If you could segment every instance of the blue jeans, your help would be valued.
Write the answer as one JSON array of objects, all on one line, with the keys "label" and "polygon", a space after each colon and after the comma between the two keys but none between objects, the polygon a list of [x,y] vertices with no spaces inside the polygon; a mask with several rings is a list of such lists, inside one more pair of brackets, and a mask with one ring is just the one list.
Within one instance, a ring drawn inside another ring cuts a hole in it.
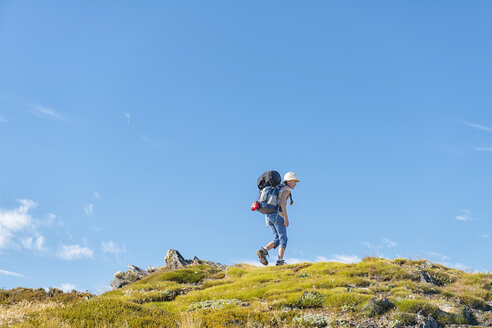
[{"label": "blue jeans", "polygon": [[267,218],[268,224],[271,229],[273,233],[274,237],[273,243],[275,244],[274,248],[276,248],[280,245],[281,248],[286,248],[288,239],[287,236],[286,228],[284,225],[284,218],[277,213],[279,212],[275,212],[267,215],[266,214]]}]

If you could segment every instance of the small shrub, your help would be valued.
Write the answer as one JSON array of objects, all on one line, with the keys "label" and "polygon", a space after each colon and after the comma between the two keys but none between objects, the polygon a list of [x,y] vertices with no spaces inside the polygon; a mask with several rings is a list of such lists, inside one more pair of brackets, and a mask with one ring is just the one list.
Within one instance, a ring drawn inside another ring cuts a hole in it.
[{"label": "small shrub", "polygon": [[459,297],[461,302],[466,305],[474,309],[485,310],[489,310],[489,306],[483,299],[470,295],[460,295]]},{"label": "small shrub", "polygon": [[430,276],[433,281],[435,281],[438,286],[443,286],[447,285],[456,281],[456,278],[453,277],[443,272],[438,269],[428,269],[422,271],[426,273],[426,274]]},{"label": "small shrub", "polygon": [[435,317],[438,312],[439,312],[439,308],[425,300],[403,300],[398,302],[397,302],[396,306],[400,312],[413,313],[418,313],[425,316],[431,315]]},{"label": "small shrub", "polygon": [[465,309],[461,309],[458,313],[449,313],[441,311],[438,312],[436,317],[437,321],[441,324],[473,324],[476,322],[472,314]]},{"label": "small shrub", "polygon": [[205,273],[201,271],[196,271],[192,269],[181,269],[183,270],[179,270],[171,272],[165,273],[163,278],[167,280],[176,282],[182,284],[194,284],[198,283],[205,277]]},{"label": "small shrub", "polygon": [[374,296],[352,292],[345,292],[343,293],[335,293],[325,297],[323,304],[328,307],[335,310],[340,309],[353,312],[358,310],[362,306]]},{"label": "small shrub", "polygon": [[294,307],[301,308],[319,308],[323,306],[323,295],[320,293],[315,291],[313,292],[304,292],[300,298],[293,304]]},{"label": "small shrub", "polygon": [[243,305],[243,304],[240,300],[236,299],[221,299],[217,300],[208,300],[195,303],[191,304],[189,308],[190,311],[193,311],[201,309],[207,309],[218,310],[223,308],[224,306],[232,304],[233,305]]},{"label": "small shrub", "polygon": [[310,275],[306,272],[304,271],[300,273],[296,276],[298,277],[301,278],[308,278],[309,276]]},{"label": "small shrub", "polygon": [[181,290],[176,290],[153,291],[141,292],[132,292],[128,294],[129,298],[127,299],[130,301],[138,304],[142,304],[152,302],[165,302],[174,300],[181,292]]},{"label": "small shrub", "polygon": [[408,261],[407,259],[401,258],[396,258],[398,259],[394,259],[393,262],[394,263],[401,266],[407,263]]},{"label": "small shrub", "polygon": [[389,300],[385,298],[372,298],[363,306],[362,310],[365,315],[369,317],[374,317],[372,316],[380,315],[385,313],[391,309],[394,308],[394,304]]},{"label": "small shrub", "polygon": [[295,323],[299,324],[303,326],[312,327],[327,327],[327,326],[332,324],[333,320],[332,319],[329,315],[323,314],[314,314],[307,313],[296,316],[292,321]]},{"label": "small shrub", "polygon": [[399,313],[395,313],[392,317],[392,321],[390,325],[392,327],[396,327],[394,328],[400,327],[409,326],[417,324],[417,315],[413,313],[397,312]]}]

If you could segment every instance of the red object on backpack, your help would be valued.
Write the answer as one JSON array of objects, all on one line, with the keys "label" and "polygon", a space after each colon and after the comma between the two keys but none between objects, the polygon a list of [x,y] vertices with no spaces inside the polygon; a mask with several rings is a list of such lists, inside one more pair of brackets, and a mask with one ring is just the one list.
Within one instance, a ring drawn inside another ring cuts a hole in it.
[{"label": "red object on backpack", "polygon": [[257,201],[253,202],[253,203],[251,207],[251,210],[254,211],[258,210],[259,208],[259,203],[260,202]]}]

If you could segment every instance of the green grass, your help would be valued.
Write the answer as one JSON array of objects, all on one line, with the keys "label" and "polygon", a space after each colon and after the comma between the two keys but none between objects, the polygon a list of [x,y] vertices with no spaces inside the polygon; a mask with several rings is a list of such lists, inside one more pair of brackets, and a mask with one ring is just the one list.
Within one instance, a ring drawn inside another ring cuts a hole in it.
[{"label": "green grass", "polygon": [[[472,274],[419,260],[399,259],[389,260],[370,257],[356,264],[328,263],[305,263],[280,267],[258,267],[244,264],[228,267],[224,272],[202,264],[181,270],[156,272],[144,279],[96,297],[73,295],[52,296],[67,305],[27,314],[27,321],[17,326],[91,327],[279,327],[324,325],[341,316],[348,320],[389,318],[399,325],[415,324],[419,315],[432,316],[442,325],[472,323],[467,308],[482,311],[490,310],[487,303],[492,297],[492,274]],[[9,306],[23,298],[19,292],[3,291],[0,295],[0,302]],[[439,309],[439,305],[444,302],[456,304],[456,312],[448,313]],[[436,284],[420,282],[420,272],[424,272],[434,280]],[[39,291],[24,291],[24,297],[37,301]]]},{"label": "green grass", "polygon": [[419,313],[425,316],[430,316],[436,317],[440,309],[429,301],[425,300],[410,299],[406,299],[408,300],[404,300],[396,302],[396,306],[399,312],[412,313]]},{"label": "green grass", "polygon": [[82,299],[87,299],[93,296],[89,293],[82,293],[74,291],[69,293],[65,293],[61,290],[55,288],[51,288],[47,291],[41,288],[37,289],[24,288],[20,287],[19,288],[8,290],[0,290],[0,305],[5,304],[3,305],[14,304],[22,301],[35,302],[40,302],[49,300],[51,301],[63,303],[72,303]]},{"label": "green grass", "polygon": [[36,326],[45,326],[50,324],[50,318],[57,318],[52,322],[63,322],[74,327],[162,327],[163,325],[167,327],[176,326],[177,319],[175,314],[163,310],[155,307],[145,307],[122,300],[106,298],[99,298],[88,301],[76,303],[66,308],[50,309],[45,312],[44,315],[32,316],[27,323]]}]

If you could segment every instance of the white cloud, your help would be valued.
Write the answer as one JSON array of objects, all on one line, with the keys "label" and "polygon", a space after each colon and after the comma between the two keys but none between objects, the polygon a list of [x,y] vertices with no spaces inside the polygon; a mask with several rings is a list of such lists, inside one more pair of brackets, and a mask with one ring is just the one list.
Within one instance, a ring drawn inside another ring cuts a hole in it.
[{"label": "white cloud", "polygon": [[398,245],[398,243],[390,240],[386,238],[383,238],[384,244],[388,247],[394,247]]},{"label": "white cloud", "polygon": [[93,212],[94,204],[90,203],[92,204],[89,204],[83,207],[84,211],[87,216],[93,216]]},{"label": "white cloud", "polygon": [[53,118],[61,120],[67,122],[69,122],[69,120],[57,113],[53,110],[42,106],[37,104],[31,104],[31,107],[35,108],[33,113],[39,116],[44,116]]},{"label": "white cloud", "polygon": [[443,265],[447,267],[450,267],[470,273],[477,273],[484,272],[482,273],[489,272],[490,271],[480,270],[467,265],[460,263],[440,263]]},{"label": "white cloud", "polygon": [[35,245],[34,245],[37,250],[42,250],[43,248],[44,241],[44,237],[42,236],[38,236],[36,240]]},{"label": "white cloud", "polygon": [[0,116],[0,123],[6,123],[7,121],[4,117]]},{"label": "white cloud", "polygon": [[155,142],[148,137],[144,135],[142,135],[141,138],[141,140],[145,142],[148,145],[154,148],[160,149],[161,148],[160,145]]},{"label": "white cloud", "polygon": [[5,248],[7,247],[10,241],[12,234],[11,232],[5,229],[1,228],[0,229],[0,249]]},{"label": "white cloud", "polygon": [[69,283],[63,283],[59,286],[54,287],[57,288],[67,293],[72,291],[76,289],[76,285]]},{"label": "white cloud", "polygon": [[427,252],[427,253],[430,257],[437,258],[441,261],[447,261],[451,259],[448,256],[440,254],[441,253],[433,252]]},{"label": "white cloud", "polygon": [[3,270],[0,269],[0,274],[7,275],[7,276],[24,277],[22,274],[14,272]]},{"label": "white cloud", "polygon": [[46,213],[44,220],[43,219],[42,224],[46,226],[50,226],[56,218],[56,215],[52,213],[48,213],[47,215]]},{"label": "white cloud", "polygon": [[28,212],[33,208],[37,207],[37,203],[31,200],[23,199],[17,201],[20,203],[19,207],[10,210],[6,210],[0,209],[0,249],[5,248],[11,246],[12,240],[16,233],[30,230],[34,229],[35,225],[31,216]]},{"label": "white cloud", "polygon": [[117,246],[113,241],[108,241],[110,242],[102,242],[101,248],[104,253],[119,254],[124,252],[124,250]]},{"label": "white cloud", "polygon": [[98,191],[96,191],[93,193],[95,198],[100,199],[100,192]]},{"label": "white cloud", "polygon": [[127,120],[128,125],[130,125],[130,113],[126,112],[124,112],[124,114]]},{"label": "white cloud", "polygon": [[13,210],[7,211],[0,211],[0,223],[4,228],[15,231],[20,230],[31,223],[32,219],[30,215],[27,212],[32,208],[36,207],[38,204],[31,200],[23,199],[18,201],[21,205],[17,208]]},{"label": "white cloud", "polygon": [[427,260],[430,262],[436,262],[446,267],[456,268],[456,269],[468,272],[478,272],[480,271],[474,269],[471,267],[464,264],[450,262],[451,258],[445,255],[435,252],[427,252],[427,256],[422,258]]},{"label": "white cloud", "polygon": [[471,267],[464,264],[458,263],[454,263],[456,264],[444,264],[442,265],[449,266],[453,267],[459,270],[461,270],[467,272],[473,272],[473,269]]},{"label": "white cloud", "polygon": [[21,243],[23,247],[29,250],[33,250],[42,251],[43,249],[44,242],[44,238],[43,236],[39,236],[35,239],[32,237],[28,237],[21,240]]},{"label": "white cloud", "polygon": [[492,151],[492,147],[475,147],[474,149],[478,151]]},{"label": "white cloud", "polygon": [[462,123],[468,126],[472,127],[476,129],[485,131],[490,132],[492,132],[492,128],[482,125],[474,123],[463,121],[459,121]]},{"label": "white cloud", "polygon": [[461,210],[461,214],[456,216],[455,219],[461,221],[470,221],[475,220],[475,219],[473,215],[472,211],[468,210]]},{"label": "white cloud", "polygon": [[317,262],[332,262],[351,263],[356,263],[361,261],[361,260],[358,256],[354,255],[341,255],[337,254],[332,257],[333,258],[329,258],[322,256],[317,256],[316,259]]},{"label": "white cloud", "polygon": [[62,245],[59,250],[57,254],[59,258],[61,258],[65,260],[72,260],[84,258],[92,258],[94,250],[86,247],[81,247],[81,246],[77,244],[75,245]]},{"label": "white cloud", "polygon": [[483,234],[482,237],[482,238],[487,239],[491,237],[487,234]]}]

